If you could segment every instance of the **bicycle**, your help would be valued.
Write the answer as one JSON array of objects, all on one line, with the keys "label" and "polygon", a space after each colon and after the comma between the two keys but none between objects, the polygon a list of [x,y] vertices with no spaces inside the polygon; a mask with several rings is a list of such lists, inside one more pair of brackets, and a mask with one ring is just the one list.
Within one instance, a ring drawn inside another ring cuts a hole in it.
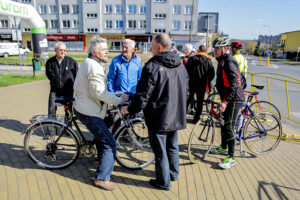
[{"label": "bicycle", "polygon": [[[235,130],[235,136],[237,141],[239,141],[241,155],[245,155],[246,152],[243,149],[243,141],[250,152],[257,154],[264,154],[269,152],[275,149],[278,145],[282,136],[282,127],[281,122],[276,115],[266,111],[255,112],[251,109],[250,104],[253,97],[259,93],[257,92],[253,92],[249,94],[249,95],[242,114],[244,117],[240,128]],[[214,119],[217,119],[217,121],[222,122],[222,118],[219,113],[215,111],[220,104],[210,99],[207,99],[206,102],[211,105],[211,109],[209,113],[202,114],[200,119],[195,125],[191,132],[188,143],[188,154],[189,158],[193,163],[197,163],[204,160],[209,153],[214,141],[215,135],[215,123]],[[203,126],[201,130],[201,126]]]},{"label": "bicycle", "polygon": [[[64,106],[65,114],[59,121],[59,116],[50,116],[38,115],[33,117],[30,121],[32,123],[24,132],[24,144],[26,155],[36,164],[41,167],[51,169],[61,169],[69,166],[76,161],[79,155],[82,155],[89,158],[95,156],[97,152],[95,145],[96,141],[94,139],[90,140],[83,134],[77,122],[79,121],[73,113],[72,106],[73,98],[57,98],[55,101],[57,106]],[[119,116],[123,123],[114,131],[113,135],[117,144],[117,151],[116,160],[124,168],[132,170],[141,169],[150,165],[154,160],[154,155],[151,149],[145,123],[142,118],[131,118],[122,114],[119,107],[114,107],[108,111]]]},{"label": "bicycle", "polygon": [[[262,110],[268,111],[274,114],[281,120],[281,114],[278,108],[273,104],[267,101],[261,100],[258,99],[257,95],[254,95],[254,101],[250,106],[251,109],[257,111],[264,111]],[[219,95],[217,92],[215,87],[213,87],[212,91],[213,91],[212,93],[208,95],[207,99],[210,99],[216,102],[221,102]],[[259,90],[263,90],[264,88],[264,86],[258,85],[250,85],[253,87]],[[248,95],[254,92],[250,91],[244,90],[245,95]],[[210,110],[210,108],[208,104],[206,104],[205,103],[207,112],[211,111]]]}]

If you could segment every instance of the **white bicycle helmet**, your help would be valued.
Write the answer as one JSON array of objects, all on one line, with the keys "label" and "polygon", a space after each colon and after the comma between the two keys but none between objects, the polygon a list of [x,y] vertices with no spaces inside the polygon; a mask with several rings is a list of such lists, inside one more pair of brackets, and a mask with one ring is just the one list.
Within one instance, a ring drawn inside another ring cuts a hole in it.
[{"label": "white bicycle helmet", "polygon": [[216,38],[213,43],[213,48],[218,47],[224,47],[229,46],[230,40],[229,38],[225,37],[218,37],[220,38]]}]

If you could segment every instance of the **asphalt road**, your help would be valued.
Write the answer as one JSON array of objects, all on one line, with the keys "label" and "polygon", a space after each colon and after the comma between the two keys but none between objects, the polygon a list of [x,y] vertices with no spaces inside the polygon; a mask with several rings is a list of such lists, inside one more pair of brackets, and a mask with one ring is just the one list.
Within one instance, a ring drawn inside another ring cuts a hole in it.
[{"label": "asphalt road", "polygon": [[[270,78],[269,81],[271,96],[271,102],[278,107],[282,115],[288,116],[288,109],[286,87],[286,83],[284,80],[299,82],[299,84],[291,83],[287,83],[291,118],[295,120],[300,122],[300,81],[295,81],[289,78],[281,76],[268,74],[260,74],[265,77],[260,77],[255,76],[255,84],[260,84],[265,86],[264,90],[260,91],[259,99],[263,99],[269,101],[267,82],[267,78],[266,77],[271,77],[278,79],[283,79],[281,80],[275,80]],[[249,65],[248,71],[255,73],[274,73],[292,77],[300,79],[300,66],[294,65],[283,64],[278,62],[270,62],[270,66],[265,65],[266,61],[264,60],[260,64],[258,58],[248,58],[248,67]],[[291,126],[298,129],[300,127],[297,123],[291,122],[288,120],[283,120]],[[251,80],[251,76],[247,76],[247,81]],[[247,84],[250,86],[250,83]]]}]

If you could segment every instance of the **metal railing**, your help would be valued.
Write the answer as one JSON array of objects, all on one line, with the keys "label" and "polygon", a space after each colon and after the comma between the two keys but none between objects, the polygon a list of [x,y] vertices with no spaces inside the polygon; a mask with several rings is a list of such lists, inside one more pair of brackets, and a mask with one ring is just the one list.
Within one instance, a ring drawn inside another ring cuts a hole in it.
[{"label": "metal railing", "polygon": [[[289,88],[289,84],[295,84],[299,86],[299,91],[300,89],[300,79],[299,79],[289,76],[276,73],[272,73],[264,72],[254,73],[248,72],[251,76],[251,84],[255,85],[255,79],[260,78],[261,78],[265,79],[267,83],[268,95],[268,101],[272,103],[271,93],[270,80],[278,81],[283,83],[285,88],[286,99],[287,115],[282,113],[281,114],[282,117],[295,123],[300,124],[300,121],[299,121],[291,116],[291,108],[290,101]],[[300,136],[300,135],[292,134],[285,134],[283,138],[281,139],[288,140],[299,142]],[[253,89],[255,88],[251,87],[251,91],[255,90]],[[297,139],[292,139],[295,138]]]}]

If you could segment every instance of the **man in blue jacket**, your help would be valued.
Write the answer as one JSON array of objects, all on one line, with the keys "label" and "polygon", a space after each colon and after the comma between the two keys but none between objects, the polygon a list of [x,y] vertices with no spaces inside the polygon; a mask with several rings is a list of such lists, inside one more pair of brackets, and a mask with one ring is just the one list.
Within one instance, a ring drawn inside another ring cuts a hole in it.
[{"label": "man in blue jacket", "polygon": [[140,57],[134,54],[135,42],[130,39],[125,39],[123,42],[122,54],[114,58],[111,63],[109,68],[109,72],[107,76],[107,86],[109,92],[121,92],[127,94],[130,98],[136,91],[136,87],[141,75],[142,67],[141,69],[142,63]]}]

